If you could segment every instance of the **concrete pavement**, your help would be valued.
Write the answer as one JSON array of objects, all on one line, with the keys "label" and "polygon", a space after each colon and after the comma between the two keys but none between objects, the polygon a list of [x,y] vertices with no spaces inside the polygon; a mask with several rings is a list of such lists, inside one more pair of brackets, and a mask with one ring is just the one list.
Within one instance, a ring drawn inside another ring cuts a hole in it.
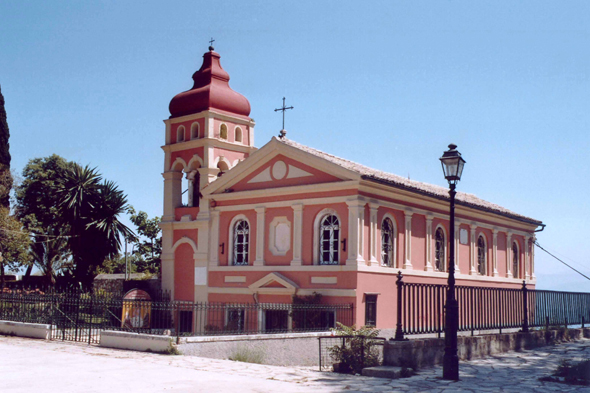
[{"label": "concrete pavement", "polygon": [[563,359],[577,359],[590,358],[590,340],[586,340],[549,347],[539,348],[533,351],[513,352],[491,358],[461,363],[461,382],[442,381],[440,368],[421,370],[418,375],[406,379],[394,380],[323,373],[307,368],[269,366],[187,356],[174,356],[107,349],[82,344],[37,340],[0,336],[0,391],[8,393],[41,392],[45,393],[90,392],[142,392],[216,392],[368,392],[389,391],[412,392],[500,391],[507,392],[589,392],[590,388],[538,381],[539,377],[549,375]]}]

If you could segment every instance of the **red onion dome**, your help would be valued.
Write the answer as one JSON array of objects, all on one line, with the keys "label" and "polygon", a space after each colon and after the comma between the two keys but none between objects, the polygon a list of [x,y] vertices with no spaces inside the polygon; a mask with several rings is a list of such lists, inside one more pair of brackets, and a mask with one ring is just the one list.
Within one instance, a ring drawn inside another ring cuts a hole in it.
[{"label": "red onion dome", "polygon": [[213,47],[209,47],[210,51],[203,55],[203,63],[200,69],[192,75],[194,83],[193,87],[189,90],[178,94],[172,99],[169,105],[169,110],[172,118],[198,113],[205,110],[216,109],[235,114],[245,116],[249,116],[251,110],[249,101],[242,95],[236,92],[229,87],[229,74],[220,66],[220,55],[213,51]]}]

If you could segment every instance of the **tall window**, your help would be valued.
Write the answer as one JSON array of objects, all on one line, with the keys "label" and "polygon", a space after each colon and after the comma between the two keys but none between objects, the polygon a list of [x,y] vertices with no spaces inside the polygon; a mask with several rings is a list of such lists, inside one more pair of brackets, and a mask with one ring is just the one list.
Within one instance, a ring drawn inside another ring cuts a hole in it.
[{"label": "tall window", "polygon": [[320,254],[319,263],[323,265],[337,265],[339,262],[339,238],[340,230],[338,217],[334,215],[327,215],[320,221]]},{"label": "tall window", "polygon": [[435,233],[435,269],[438,271],[445,271],[445,244],[446,246],[445,235],[443,229],[439,227]]},{"label": "tall window", "polygon": [[484,275],[486,275],[486,246],[485,241],[482,235],[480,235],[478,239],[477,245],[478,249],[478,270],[479,274]]},{"label": "tall window", "polygon": [[513,277],[515,278],[519,278],[519,253],[518,246],[516,242],[514,242],[512,246],[513,260]]},{"label": "tall window", "polygon": [[225,124],[222,124],[220,127],[220,138],[223,139],[227,139],[228,136],[226,135],[228,134],[227,127]]},{"label": "tall window", "polygon": [[377,310],[376,306],[377,300],[377,295],[369,295],[367,294],[365,298],[365,326],[376,326],[376,314]]},{"label": "tall window", "polygon": [[381,233],[382,235],[381,264],[384,266],[393,266],[393,253],[394,249],[393,245],[395,233],[392,221],[388,218],[385,218],[382,223]]},{"label": "tall window", "polygon": [[235,132],[235,142],[242,142],[242,129],[240,127],[236,127]]},{"label": "tall window", "polygon": [[240,220],[235,223],[233,233],[233,265],[248,265],[249,243],[249,226],[247,221],[243,220]]}]

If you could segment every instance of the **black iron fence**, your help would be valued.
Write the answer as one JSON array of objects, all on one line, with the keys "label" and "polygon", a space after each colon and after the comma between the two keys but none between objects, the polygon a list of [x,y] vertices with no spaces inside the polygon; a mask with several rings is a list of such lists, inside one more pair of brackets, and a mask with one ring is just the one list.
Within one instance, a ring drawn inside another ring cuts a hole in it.
[{"label": "black iron fence", "polygon": [[198,303],[173,301],[126,300],[106,294],[71,292],[55,292],[45,293],[37,291],[9,291],[0,293],[0,320],[48,324],[51,328],[53,339],[98,343],[101,330],[117,330],[162,335],[187,336],[327,331],[336,326],[336,322],[353,325],[353,304],[289,304],[267,303]]},{"label": "black iron fence", "polygon": [[[550,325],[579,325],[583,327],[590,319],[590,293],[563,292],[543,290],[529,290],[523,280],[523,286],[519,289],[461,286],[456,286],[456,296],[459,306],[459,331],[467,331],[496,330],[518,328],[526,332],[532,327],[540,327]],[[405,335],[436,333],[440,336],[445,330],[445,307],[447,291],[447,285],[438,284],[404,283],[400,271],[397,282],[397,316],[396,339],[403,339]]]}]

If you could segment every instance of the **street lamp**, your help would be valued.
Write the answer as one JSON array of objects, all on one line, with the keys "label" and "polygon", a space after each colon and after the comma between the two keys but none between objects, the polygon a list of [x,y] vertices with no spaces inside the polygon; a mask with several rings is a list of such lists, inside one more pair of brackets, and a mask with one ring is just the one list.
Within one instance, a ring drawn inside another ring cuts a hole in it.
[{"label": "street lamp", "polygon": [[456,193],[455,188],[461,177],[465,161],[456,149],[456,145],[450,143],[449,148],[440,159],[445,177],[449,183],[450,207],[450,241],[448,287],[446,303],[445,338],[445,348],[443,360],[443,379],[448,380],[459,380],[459,362],[457,344],[458,320],[459,322],[458,305],[455,294],[455,197]]}]

